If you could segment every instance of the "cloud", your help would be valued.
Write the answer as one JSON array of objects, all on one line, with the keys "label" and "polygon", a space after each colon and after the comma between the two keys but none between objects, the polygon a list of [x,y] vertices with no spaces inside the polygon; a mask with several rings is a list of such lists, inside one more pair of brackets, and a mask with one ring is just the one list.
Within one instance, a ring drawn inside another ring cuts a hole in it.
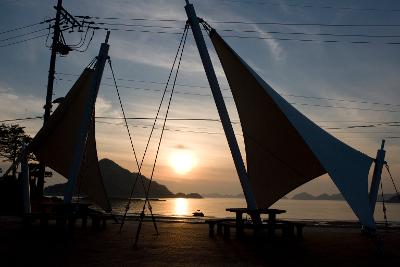
[{"label": "cloud", "polygon": [[42,99],[35,97],[31,95],[19,95],[15,93],[13,89],[9,88],[9,89],[0,88],[1,95],[0,100],[0,118],[5,119],[18,118],[22,116],[35,116],[39,115],[40,116],[43,112],[43,108],[44,102]]},{"label": "cloud", "polygon": [[[283,60],[286,54],[284,50],[278,41],[273,39],[264,39],[262,40],[267,46],[269,51],[272,55],[275,60],[278,61]],[[274,36],[271,36],[271,34],[267,33],[263,30],[257,25],[253,24],[255,25],[252,25],[253,30],[257,31],[259,36],[262,37],[270,38]]]}]

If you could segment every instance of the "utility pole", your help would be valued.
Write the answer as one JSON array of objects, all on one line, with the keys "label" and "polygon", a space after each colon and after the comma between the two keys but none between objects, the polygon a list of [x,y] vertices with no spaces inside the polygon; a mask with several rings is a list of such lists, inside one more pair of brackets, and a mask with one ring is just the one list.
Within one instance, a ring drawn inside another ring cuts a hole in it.
[{"label": "utility pole", "polygon": [[[54,27],[54,33],[51,48],[50,66],[49,67],[48,79],[46,99],[46,103],[44,107],[45,111],[44,116],[44,121],[43,125],[45,125],[50,117],[52,105],[52,100],[55,71],[56,60],[57,52],[57,47],[59,42],[60,34],[60,22],[62,6],[62,0],[58,0],[56,8],[56,15]],[[40,163],[39,170],[39,175],[37,183],[37,193],[39,197],[43,196],[44,182],[45,171],[45,167],[44,163]]]},{"label": "utility pole", "polygon": [[[54,8],[56,9],[56,16],[54,20],[53,33],[53,38],[51,48],[51,53],[47,87],[46,102],[44,108],[45,110],[43,127],[47,123],[51,115],[52,104],[53,88],[55,76],[55,70],[57,53],[65,56],[71,51],[75,50],[79,51],[76,46],[70,46],[66,44],[63,35],[64,30],[70,29],[70,32],[73,32],[75,27],[78,27],[78,32],[83,32],[82,28],[85,24],[89,24],[88,29],[90,28],[94,30],[94,27],[90,27],[91,22],[89,23],[85,22],[85,17],[81,23],[65,9],[63,8],[62,4],[62,0],[58,0],[57,4]],[[39,171],[36,192],[39,197],[43,196],[44,181],[45,173],[45,166],[42,162],[39,165]]]}]

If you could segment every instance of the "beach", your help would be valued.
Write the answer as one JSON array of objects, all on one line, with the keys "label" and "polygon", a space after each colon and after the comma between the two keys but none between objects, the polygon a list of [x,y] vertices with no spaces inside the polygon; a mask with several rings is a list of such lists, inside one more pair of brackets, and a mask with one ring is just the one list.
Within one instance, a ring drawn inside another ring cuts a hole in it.
[{"label": "beach", "polygon": [[38,225],[34,225],[29,228],[24,228],[17,217],[0,217],[0,235],[1,266],[278,266],[396,266],[400,259],[399,243],[400,239],[400,228],[395,228],[387,230],[378,229],[378,237],[383,245],[383,253],[377,248],[376,243],[361,234],[360,229],[355,225],[349,225],[345,227],[333,224],[318,226],[307,225],[304,229],[304,236],[302,240],[282,238],[278,232],[277,236],[273,241],[263,237],[255,239],[251,232],[246,233],[245,238],[238,240],[232,232],[231,239],[226,241],[222,236],[208,237],[208,224],[200,223],[176,222],[157,222],[159,235],[156,235],[152,222],[146,221],[143,225],[138,246],[134,249],[133,242],[137,227],[137,221],[128,221],[119,234],[119,225],[109,222],[104,230],[93,231],[90,227],[83,229],[78,225],[72,232],[58,229],[52,224],[44,230]]}]

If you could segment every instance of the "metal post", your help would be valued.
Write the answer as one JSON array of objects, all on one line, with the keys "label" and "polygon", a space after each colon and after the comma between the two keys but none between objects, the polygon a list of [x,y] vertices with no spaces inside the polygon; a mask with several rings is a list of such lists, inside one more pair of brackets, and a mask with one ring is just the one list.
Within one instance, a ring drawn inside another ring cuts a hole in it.
[{"label": "metal post", "polygon": [[[50,64],[49,68],[47,90],[46,99],[46,103],[44,107],[45,111],[44,116],[44,126],[49,118],[51,114],[53,89],[54,81],[55,69],[57,50],[57,46],[60,36],[60,21],[62,6],[62,0],[58,0],[56,11],[57,9],[54,27],[54,32],[51,49],[51,53]],[[44,183],[45,169],[45,165],[42,163],[40,163],[39,170],[39,175],[37,183],[37,192],[39,196],[43,196]]]},{"label": "metal post", "polygon": [[385,155],[386,151],[384,150],[385,140],[382,140],[381,147],[377,152],[373,174],[371,183],[369,196],[370,206],[373,215],[375,208],[377,199],[377,195],[378,193],[381,180],[381,175],[383,167],[385,163]]},{"label": "metal post", "polygon": [[20,180],[22,188],[22,195],[23,209],[23,213],[26,214],[31,213],[30,191],[30,177],[29,172],[28,157],[27,148],[26,144],[24,144],[21,150],[22,152],[21,167]]},{"label": "metal post", "polygon": [[193,5],[187,0],[185,8],[199,52],[207,77],[217,108],[223,127],[231,152],[234,162],[246,200],[249,209],[256,210],[257,208],[256,202],[252,191],[250,187],[249,181],[246,170],[234,132],[219,85],[202,33],[199,24],[199,20],[194,9]]},{"label": "metal post", "polygon": [[68,204],[71,203],[74,190],[77,178],[85,150],[88,131],[90,126],[96,100],[102,77],[105,64],[108,57],[109,44],[108,43],[110,33],[108,30],[105,42],[101,44],[101,47],[97,59],[95,71],[96,72],[94,80],[92,82],[91,89],[89,93],[89,99],[84,111],[83,117],[81,120],[81,125],[78,140],[78,144],[76,144],[74,155],[73,162],[69,170],[68,177],[67,187],[64,196],[64,203]]}]

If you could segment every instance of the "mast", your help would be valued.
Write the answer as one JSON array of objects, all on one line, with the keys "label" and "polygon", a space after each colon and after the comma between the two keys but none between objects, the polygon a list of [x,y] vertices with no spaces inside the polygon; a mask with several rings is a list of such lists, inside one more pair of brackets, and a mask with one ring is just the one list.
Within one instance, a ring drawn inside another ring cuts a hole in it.
[{"label": "mast", "polygon": [[381,147],[377,152],[373,174],[370,189],[369,198],[372,214],[374,214],[377,198],[377,196],[381,179],[382,170],[385,163],[385,157],[386,151],[384,150],[385,140],[382,140]]},{"label": "mast", "polygon": [[188,0],[185,0],[186,4],[185,8],[187,15],[196,43],[207,77],[217,108],[222,124],[230,149],[239,178],[246,200],[249,209],[256,210],[257,208],[256,202],[252,191],[250,185],[246,169],[244,163],[231,123],[221,91],[204,39],[195,10],[192,4],[190,4]]},{"label": "mast", "polygon": [[67,187],[64,196],[64,203],[68,204],[71,203],[74,190],[77,178],[85,150],[87,137],[90,124],[94,110],[94,108],[104,69],[108,55],[109,46],[108,42],[110,31],[108,31],[106,37],[105,42],[101,44],[100,50],[97,59],[95,70],[95,76],[92,82],[91,89],[89,93],[89,99],[84,111],[83,117],[81,121],[81,126],[79,134],[78,143],[76,144],[73,161],[69,170],[68,174],[68,178]]},{"label": "mast", "polygon": [[[44,116],[44,120],[43,125],[45,125],[48,120],[50,116],[52,105],[52,100],[54,81],[55,70],[57,50],[57,46],[60,36],[60,22],[62,6],[62,0],[58,0],[56,8],[57,9],[54,27],[54,33],[51,48],[50,66],[49,67],[48,80],[46,98],[46,103],[44,107],[45,111]],[[44,187],[45,165],[42,163],[40,163],[39,170],[39,175],[37,183],[37,192],[38,196],[42,196]]]}]

